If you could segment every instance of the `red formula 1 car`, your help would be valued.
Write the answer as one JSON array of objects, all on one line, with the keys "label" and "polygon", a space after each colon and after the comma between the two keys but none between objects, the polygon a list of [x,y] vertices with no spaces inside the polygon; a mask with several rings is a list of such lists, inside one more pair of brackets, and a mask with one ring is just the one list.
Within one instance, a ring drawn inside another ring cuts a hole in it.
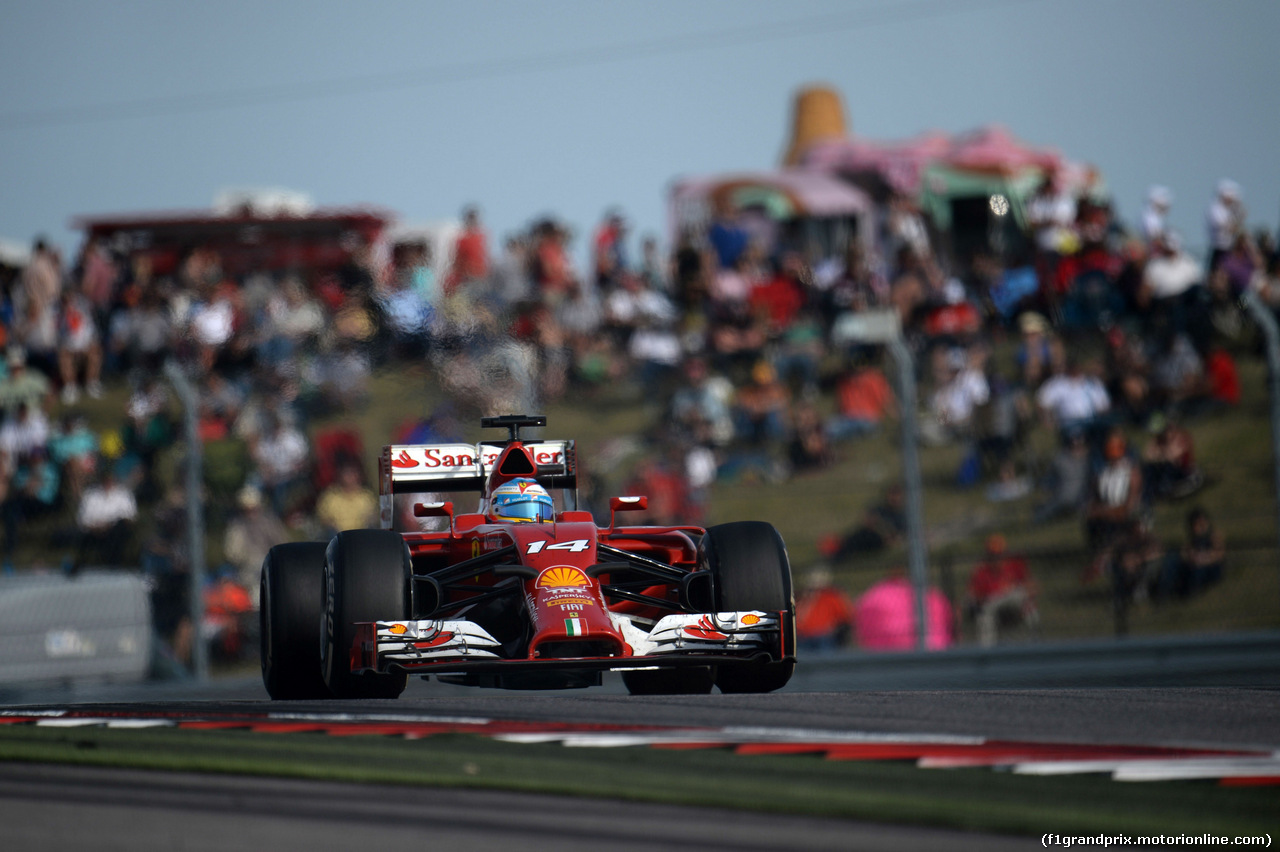
[{"label": "red formula 1 car", "polygon": [[[622,526],[618,514],[647,507],[643,495],[611,498],[609,527],[598,527],[589,512],[577,510],[575,445],[572,441],[521,441],[520,429],[546,425],[541,415],[483,418],[481,426],[509,429],[507,441],[385,447],[380,462],[381,529],[345,530],[327,542],[288,543],[274,546],[264,561],[261,581],[262,673],[273,699],[397,697],[412,674],[465,685],[533,689],[599,685],[603,671],[619,671],[632,694],[735,692],[771,692],[787,684],[795,665],[794,599],[785,542],[769,523],[748,521],[712,526]],[[480,495],[478,512],[455,514],[454,503],[441,498],[460,492]],[[441,528],[398,532],[401,515]]]}]

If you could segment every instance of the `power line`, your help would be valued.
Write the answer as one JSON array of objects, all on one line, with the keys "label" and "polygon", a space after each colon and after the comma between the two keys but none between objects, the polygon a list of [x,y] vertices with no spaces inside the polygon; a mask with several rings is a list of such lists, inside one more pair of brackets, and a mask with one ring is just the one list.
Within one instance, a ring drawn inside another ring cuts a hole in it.
[{"label": "power line", "polygon": [[104,122],[204,112],[362,94],[369,94],[579,68],[611,63],[747,45],[812,35],[855,30],[1027,4],[1038,0],[977,0],[971,3],[954,0],[923,0],[913,3],[834,13],[797,20],[728,28],[717,31],[665,36],[626,44],[592,46],[527,57],[461,61],[401,72],[383,72],[296,83],[268,85],[216,92],[148,97],[102,104],[91,104],[14,112],[0,117],[0,131]]}]

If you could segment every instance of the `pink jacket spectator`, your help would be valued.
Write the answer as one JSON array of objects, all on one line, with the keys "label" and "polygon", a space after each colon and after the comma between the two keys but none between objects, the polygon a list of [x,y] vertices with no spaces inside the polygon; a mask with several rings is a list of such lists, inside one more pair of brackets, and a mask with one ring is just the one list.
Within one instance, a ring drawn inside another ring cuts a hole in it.
[{"label": "pink jacket spectator", "polygon": [[[908,579],[903,576],[891,576],[874,585],[855,601],[855,630],[858,647],[867,650],[913,650],[915,646],[915,613],[914,592]],[[948,600],[936,589],[930,588],[926,595],[926,612],[927,624],[926,645],[929,650],[942,650],[952,643],[952,611]]]}]

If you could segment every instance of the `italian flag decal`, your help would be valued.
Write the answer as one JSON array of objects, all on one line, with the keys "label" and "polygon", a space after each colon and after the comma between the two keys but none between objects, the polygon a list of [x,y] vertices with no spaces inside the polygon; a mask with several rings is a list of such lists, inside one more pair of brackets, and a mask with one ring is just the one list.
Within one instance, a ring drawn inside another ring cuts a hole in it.
[{"label": "italian flag decal", "polygon": [[566,635],[570,637],[577,637],[586,635],[588,631],[587,625],[580,620],[576,615],[565,619],[565,623]]}]

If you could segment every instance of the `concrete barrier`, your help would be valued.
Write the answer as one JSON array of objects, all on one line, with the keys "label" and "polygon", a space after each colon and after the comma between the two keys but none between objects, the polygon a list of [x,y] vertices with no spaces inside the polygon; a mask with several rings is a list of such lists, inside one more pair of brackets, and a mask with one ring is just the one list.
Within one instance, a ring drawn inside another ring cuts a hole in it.
[{"label": "concrete barrier", "polygon": [[152,635],[149,595],[140,576],[123,572],[85,571],[72,578],[56,574],[0,576],[0,685],[90,681],[141,681],[148,673]]},{"label": "concrete barrier", "polygon": [[802,655],[788,690],[815,691],[1015,688],[1075,688],[1121,686],[1227,686],[1280,687],[1280,630],[1234,634],[1096,640],[986,648],[959,648],[936,652],[848,652]]}]

